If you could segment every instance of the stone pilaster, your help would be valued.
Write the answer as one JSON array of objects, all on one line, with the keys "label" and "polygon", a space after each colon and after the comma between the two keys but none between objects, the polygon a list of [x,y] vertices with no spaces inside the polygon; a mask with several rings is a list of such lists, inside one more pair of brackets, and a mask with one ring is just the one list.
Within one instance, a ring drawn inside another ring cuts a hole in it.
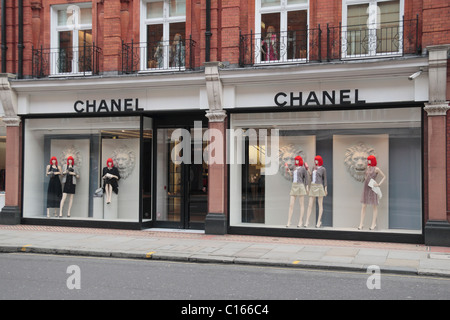
[{"label": "stone pilaster", "polygon": [[[226,119],[227,115],[225,110],[223,110],[223,87],[220,78],[219,70],[220,62],[209,62],[205,64],[205,71],[206,85],[209,108],[206,113],[206,117],[210,120],[208,127],[210,134],[215,134],[214,139],[221,137],[221,141],[214,140],[214,146],[216,149],[216,154],[222,154],[221,160],[216,158],[217,162],[209,164],[208,171],[208,213],[205,220],[205,233],[210,234],[227,234],[227,175],[226,152]],[[218,148],[222,149],[219,152]]]},{"label": "stone pilaster", "polygon": [[447,73],[447,62],[450,45],[445,46],[436,46],[428,47],[429,57],[429,102],[425,104],[425,110],[427,114],[428,136],[428,166],[427,170],[428,178],[428,218],[425,224],[425,243],[428,245],[441,245],[450,246],[450,224],[447,219],[447,155],[446,144],[447,128],[446,123],[447,113],[450,108],[449,103],[446,99]]}]

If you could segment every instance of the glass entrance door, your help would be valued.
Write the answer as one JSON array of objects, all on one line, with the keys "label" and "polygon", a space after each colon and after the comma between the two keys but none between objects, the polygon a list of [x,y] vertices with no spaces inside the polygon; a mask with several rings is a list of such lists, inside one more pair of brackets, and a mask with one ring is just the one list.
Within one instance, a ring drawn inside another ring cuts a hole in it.
[{"label": "glass entrance door", "polygon": [[202,141],[199,142],[194,140],[194,129],[184,128],[157,128],[156,185],[156,209],[155,226],[190,229],[204,229],[204,222],[207,212],[207,166],[202,158],[204,145]]}]

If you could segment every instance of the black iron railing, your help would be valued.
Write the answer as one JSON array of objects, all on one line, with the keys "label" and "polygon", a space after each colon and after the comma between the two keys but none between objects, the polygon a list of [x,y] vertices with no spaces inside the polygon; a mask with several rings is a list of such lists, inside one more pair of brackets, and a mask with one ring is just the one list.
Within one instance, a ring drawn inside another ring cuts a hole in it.
[{"label": "black iron railing", "polygon": [[355,59],[379,57],[394,56],[401,56],[409,54],[421,54],[421,49],[419,35],[419,21],[418,16],[415,19],[389,22],[367,25],[342,26],[334,27],[327,26],[327,60],[342,59]]},{"label": "black iron railing", "polygon": [[288,62],[297,62],[322,61],[321,50],[322,40],[322,32],[319,24],[318,28],[306,28],[303,30],[296,30],[283,32],[279,32],[260,34],[240,34],[240,51],[239,64],[242,66],[257,64],[266,64]]},{"label": "black iron railing", "polygon": [[322,32],[320,24],[317,28],[307,28],[303,30],[261,34],[240,34],[239,63],[241,67],[252,65],[285,63],[298,62],[296,63],[321,62],[323,58],[329,61],[333,60],[362,59],[392,56],[415,55],[421,54],[421,47],[419,35],[419,16],[414,19],[381,23],[372,25],[326,26],[326,34]]},{"label": "black iron railing", "polygon": [[42,47],[38,49],[34,48],[32,50],[32,76],[36,78],[51,76],[64,76],[75,75],[84,76],[95,75],[99,73],[99,67],[100,57],[102,50],[94,45],[83,45],[85,46],[58,48],[44,48]]},{"label": "black iron railing", "polygon": [[188,39],[184,39],[167,41],[149,42],[139,43],[141,42],[122,43],[122,73],[132,73],[142,71],[155,71],[172,70],[176,71],[187,70],[191,70],[195,68],[195,44],[197,43],[190,38]]}]

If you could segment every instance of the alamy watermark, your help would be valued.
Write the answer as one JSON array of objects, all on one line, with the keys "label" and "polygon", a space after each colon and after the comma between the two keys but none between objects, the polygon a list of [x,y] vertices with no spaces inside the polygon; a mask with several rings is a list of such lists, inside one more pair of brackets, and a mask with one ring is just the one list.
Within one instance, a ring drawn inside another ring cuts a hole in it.
[{"label": "alamy watermark", "polygon": [[381,289],[381,272],[380,267],[375,265],[372,265],[367,268],[366,274],[370,274],[366,282],[366,285],[369,290],[377,289]]},{"label": "alamy watermark", "polygon": [[[256,151],[256,157],[248,159],[249,164],[262,164],[264,169],[260,172],[264,175],[273,175],[278,172],[279,164],[279,129],[227,129],[225,138],[223,132],[215,128],[206,129],[203,133],[201,120],[194,123],[193,135],[189,130],[181,128],[174,130],[171,135],[171,141],[175,143],[171,151],[171,159],[174,164],[201,164],[204,162],[209,165],[218,164],[245,164],[245,155],[246,141],[248,141],[248,145],[257,146]],[[204,142],[206,142],[206,147],[202,147]],[[229,152],[225,153],[226,148]]]},{"label": "alamy watermark", "polygon": [[80,290],[81,288],[81,270],[79,266],[75,265],[71,265],[67,267],[66,273],[71,275],[67,278],[66,283],[66,285],[69,290],[71,290],[75,289]]}]

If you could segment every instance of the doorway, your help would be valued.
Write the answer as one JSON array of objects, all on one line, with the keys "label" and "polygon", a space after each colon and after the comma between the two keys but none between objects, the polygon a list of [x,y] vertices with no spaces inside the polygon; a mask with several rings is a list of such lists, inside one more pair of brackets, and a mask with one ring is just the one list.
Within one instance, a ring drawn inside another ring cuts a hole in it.
[{"label": "doorway", "polygon": [[204,224],[208,209],[208,194],[207,190],[208,174],[208,167],[203,158],[203,151],[206,146],[202,139],[205,128],[191,127],[169,127],[156,129],[157,140],[156,147],[156,205],[154,226],[161,227],[185,229],[204,229]]}]

